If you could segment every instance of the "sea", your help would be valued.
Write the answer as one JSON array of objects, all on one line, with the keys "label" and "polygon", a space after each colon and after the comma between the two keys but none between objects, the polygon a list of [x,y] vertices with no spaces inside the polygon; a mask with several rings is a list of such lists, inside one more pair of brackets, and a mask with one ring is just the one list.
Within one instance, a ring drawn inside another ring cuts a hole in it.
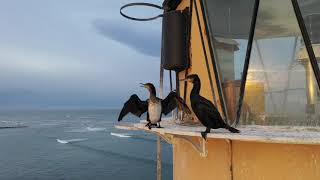
[{"label": "sea", "polygon": [[[139,131],[127,131],[114,128],[117,121],[119,110],[104,109],[52,110],[54,109],[38,110],[0,110],[0,123],[22,124],[28,126],[23,128],[0,129],[0,180],[149,180],[156,179],[156,137],[152,134]],[[166,180],[172,179],[172,146],[162,141],[162,178]],[[129,115],[123,120],[127,122],[137,122],[140,120],[133,115]]]}]

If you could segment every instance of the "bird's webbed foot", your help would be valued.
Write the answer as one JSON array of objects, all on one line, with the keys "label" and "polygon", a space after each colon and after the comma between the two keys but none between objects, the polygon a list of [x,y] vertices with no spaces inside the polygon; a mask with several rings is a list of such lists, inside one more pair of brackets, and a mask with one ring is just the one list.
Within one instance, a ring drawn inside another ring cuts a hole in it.
[{"label": "bird's webbed foot", "polygon": [[154,124],[150,122],[148,122],[145,126],[149,128],[149,130],[152,128],[156,127],[157,129],[158,127],[158,125],[156,124]]},{"label": "bird's webbed foot", "polygon": [[210,128],[205,128],[207,129],[203,132],[201,132],[201,136],[205,139],[203,140],[207,140],[207,134],[210,133]]},{"label": "bird's webbed foot", "polygon": [[151,128],[151,124],[152,126],[151,122],[148,122],[145,126],[146,128],[147,126],[150,131]]},{"label": "bird's webbed foot", "polygon": [[205,141],[207,137],[207,132],[201,132],[201,135],[204,139]]},{"label": "bird's webbed foot", "polygon": [[160,121],[157,125],[157,128],[164,128],[160,125]]}]

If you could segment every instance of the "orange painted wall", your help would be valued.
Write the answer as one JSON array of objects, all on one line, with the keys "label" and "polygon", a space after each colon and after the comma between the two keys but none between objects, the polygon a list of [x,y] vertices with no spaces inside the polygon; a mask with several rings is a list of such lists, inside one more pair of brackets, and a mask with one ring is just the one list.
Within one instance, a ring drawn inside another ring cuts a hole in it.
[{"label": "orange painted wall", "polygon": [[207,180],[211,179],[224,180],[231,180],[230,171],[230,164],[231,164],[229,147],[227,141],[221,140],[209,141],[208,146],[208,151],[209,153],[207,157],[201,157],[197,151],[189,144],[183,140],[175,138],[173,144],[173,166],[173,174],[174,180]]},{"label": "orange painted wall", "polygon": [[[320,146],[316,145],[303,145],[283,144],[261,143],[235,141],[231,144],[226,140],[209,140],[207,145],[208,149],[208,157],[201,157],[197,151],[189,144],[183,140],[179,139],[175,139],[173,145],[173,162],[174,180],[239,180],[320,180]],[[232,172],[231,169],[231,163],[232,165]]]},{"label": "orange painted wall", "polygon": [[316,145],[303,145],[281,144],[252,143],[247,142],[233,142],[233,160],[234,180],[320,180],[320,146]]}]

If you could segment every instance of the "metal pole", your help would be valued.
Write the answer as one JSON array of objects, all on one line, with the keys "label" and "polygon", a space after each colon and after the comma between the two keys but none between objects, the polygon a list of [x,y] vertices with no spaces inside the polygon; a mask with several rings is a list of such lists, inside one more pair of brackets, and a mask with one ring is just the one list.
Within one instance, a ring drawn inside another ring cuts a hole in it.
[{"label": "metal pole", "polygon": [[160,90],[159,94],[161,99],[163,98],[163,78],[164,70],[161,64],[160,67]]},{"label": "metal pole", "polygon": [[[170,88],[170,93],[173,89],[172,80],[172,72],[173,71],[169,70],[169,74]],[[175,114],[177,113],[174,111],[173,110],[171,114],[172,116],[173,121],[174,120],[176,116]]]},{"label": "metal pole", "polygon": [[257,15],[258,13],[260,0],[256,0],[254,6],[252,18],[251,23],[249,36],[245,59],[243,72],[241,82],[240,89],[240,93],[239,100],[237,105],[237,109],[235,125],[238,125],[240,120],[241,111],[242,103],[243,105],[244,94],[247,77],[251,53],[255,30],[256,25]]},{"label": "metal pole", "polygon": [[[160,138],[157,134],[157,180],[161,180],[161,173],[162,175],[161,168],[161,143]],[[163,96],[163,85],[164,69],[162,65],[163,59],[162,53],[163,51],[163,36],[164,28],[162,25],[162,32],[161,49],[161,54],[160,73],[160,97],[162,100]]]},{"label": "metal pole", "polygon": [[205,26],[205,32],[206,34],[209,39],[208,43],[209,47],[209,51],[212,58],[211,59],[211,60],[213,67],[214,74],[216,82],[216,84],[220,100],[221,106],[223,113],[223,115],[226,121],[226,123],[230,123],[229,120],[230,120],[228,116],[227,107],[225,99],[225,96],[223,91],[221,73],[219,67],[220,67],[217,55],[218,55],[213,40],[210,40],[212,39],[208,37],[213,37],[211,30],[210,29],[210,21],[208,21],[209,17],[208,18],[207,8],[204,7],[208,7],[205,0],[200,0],[200,6],[202,11],[204,15],[204,18],[203,18]]},{"label": "metal pole", "polygon": [[304,42],[307,52],[309,56],[310,62],[312,66],[313,71],[319,88],[320,88],[320,71],[318,66],[317,59],[315,55],[309,35],[306,27],[304,21],[303,17],[301,13],[299,5],[297,0],[290,0],[292,1],[292,5],[297,19]]},{"label": "metal pole", "polygon": [[213,101],[216,106],[218,106],[216,98],[214,91],[213,82],[212,78],[209,64],[208,60],[208,56],[206,50],[204,39],[204,37],[201,25],[200,16],[198,11],[199,11],[198,9],[196,0],[194,0],[194,4],[197,20],[199,30],[201,39],[202,48],[204,56],[206,66],[209,80],[210,83],[211,93],[213,97]]},{"label": "metal pole", "polygon": [[162,171],[161,170],[161,141],[160,136],[157,135],[157,180],[161,180]]},{"label": "metal pole", "polygon": [[[157,135],[157,180],[161,180],[161,173],[162,175],[161,168],[161,141],[160,136]],[[163,76],[164,70],[161,64],[160,66],[160,97],[162,100],[163,96]]]},{"label": "metal pole", "polygon": [[170,69],[169,73],[170,79],[170,91],[172,91],[172,86],[173,88],[172,83],[172,71]]},{"label": "metal pole", "polygon": [[[185,69],[185,73],[184,78],[186,78],[188,74],[188,68],[190,68],[191,56],[191,32],[192,18],[193,4],[193,0],[190,0],[189,5],[190,3],[189,7],[189,11],[188,22],[189,23],[187,31],[188,35],[187,37],[188,39],[187,38],[188,44],[188,54],[187,58],[188,62],[187,69]],[[187,84],[188,84],[185,80],[184,84],[183,95],[184,102],[186,103],[187,89]],[[184,111],[182,114],[182,118],[184,115]],[[180,91],[180,89],[176,90],[179,91]]]}]

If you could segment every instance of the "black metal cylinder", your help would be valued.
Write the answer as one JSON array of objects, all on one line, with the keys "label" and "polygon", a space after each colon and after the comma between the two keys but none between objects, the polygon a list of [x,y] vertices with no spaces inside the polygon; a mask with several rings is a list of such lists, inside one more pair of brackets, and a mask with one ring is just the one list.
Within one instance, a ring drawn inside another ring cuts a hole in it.
[{"label": "black metal cylinder", "polygon": [[162,61],[161,63],[164,69],[170,70],[179,71],[186,69],[188,65],[187,55],[188,51],[187,34],[187,12],[183,11],[172,11],[166,12],[163,16],[163,24],[162,22],[163,28],[162,27],[163,32],[162,35],[163,35],[162,39],[163,43],[162,54]]}]

